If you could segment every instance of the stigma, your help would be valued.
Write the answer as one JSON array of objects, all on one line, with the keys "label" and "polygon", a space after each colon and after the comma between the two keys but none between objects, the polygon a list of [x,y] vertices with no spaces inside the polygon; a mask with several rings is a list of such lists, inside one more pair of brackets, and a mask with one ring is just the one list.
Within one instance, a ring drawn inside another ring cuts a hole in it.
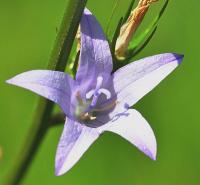
[{"label": "stigma", "polygon": [[101,94],[104,94],[106,97],[106,99],[110,99],[111,98],[111,94],[109,90],[108,89],[102,88],[103,82],[103,78],[102,76],[98,76],[97,79],[96,85],[95,89],[93,89],[86,93],[86,99],[90,99],[92,100],[91,103],[91,108],[94,108],[96,106],[98,99]]}]

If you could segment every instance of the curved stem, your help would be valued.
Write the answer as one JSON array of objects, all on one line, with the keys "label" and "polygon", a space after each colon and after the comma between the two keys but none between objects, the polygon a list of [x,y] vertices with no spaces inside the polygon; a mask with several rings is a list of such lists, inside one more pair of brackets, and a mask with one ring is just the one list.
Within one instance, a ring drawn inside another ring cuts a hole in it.
[{"label": "curved stem", "polygon": [[[47,100],[40,98],[36,107],[36,112],[33,120],[32,125],[25,139],[25,142],[19,154],[16,159],[16,163],[11,170],[4,184],[5,185],[17,185],[20,183],[28,169],[34,156],[36,153],[43,138],[49,127],[49,123],[53,108],[53,103]],[[48,69],[64,71],[73,43],[74,39],[78,26],[79,22],[87,0],[69,0],[61,25],[59,32],[57,36],[50,60],[48,65]]]}]

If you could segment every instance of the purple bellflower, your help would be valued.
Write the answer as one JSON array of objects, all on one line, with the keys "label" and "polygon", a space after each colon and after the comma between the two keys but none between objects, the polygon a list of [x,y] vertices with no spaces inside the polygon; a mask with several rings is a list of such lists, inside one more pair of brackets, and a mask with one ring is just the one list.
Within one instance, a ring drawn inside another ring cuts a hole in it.
[{"label": "purple bellflower", "polygon": [[139,60],[127,65],[112,73],[113,66],[112,62],[112,58],[109,46],[101,27],[89,10],[85,9],[82,18],[80,25],[81,29],[81,47],[79,64],[75,79],[73,79],[67,74],[59,71],[41,70],[35,70],[22,73],[7,81],[7,82],[30,90],[58,104],[62,109],[67,117],[57,150],[55,164],[55,171],[56,175],[62,175],[74,166],[84,153],[91,145],[103,132],[108,131],[113,132],[121,136],[137,147],[141,151],[154,160],[156,159],[156,152],[157,148],[154,133],[149,125],[139,112],[130,108],[137,102],[178,66],[184,56],[171,53],[160,54]]}]

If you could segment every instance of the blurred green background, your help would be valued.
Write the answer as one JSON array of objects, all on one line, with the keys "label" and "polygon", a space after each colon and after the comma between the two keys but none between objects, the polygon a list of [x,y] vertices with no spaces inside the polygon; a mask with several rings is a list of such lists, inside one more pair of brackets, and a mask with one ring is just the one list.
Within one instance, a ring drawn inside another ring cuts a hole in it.
[{"label": "blurred green background", "polygon": [[[196,185],[200,183],[200,115],[199,111],[200,101],[200,58],[199,43],[200,24],[198,19],[200,2],[193,0],[188,1],[182,0],[171,0],[167,9],[159,24],[157,32],[150,43],[137,58],[165,52],[174,52],[185,54],[184,61],[181,66],[135,106],[151,124],[157,138],[158,146],[158,157],[156,162],[152,161],[127,142],[116,135],[109,133],[104,134],[86,153],[75,167],[65,175],[60,177],[54,176],[54,158],[57,144],[62,130],[61,126],[50,129],[43,142],[26,176],[21,185],[40,185],[44,184],[53,185],[155,185]],[[63,0],[17,0],[11,1],[0,0],[0,120],[0,145],[3,150],[3,157],[0,161],[0,184],[17,159],[16,158],[29,128],[38,96],[23,89],[5,84],[5,80],[21,72],[33,69],[44,69],[48,61],[53,44],[67,1]],[[103,0],[99,1],[89,0],[87,5],[97,18],[105,29],[115,0]],[[140,30],[144,28],[158,12],[164,1],[160,1],[152,6]],[[126,10],[130,0],[122,0],[112,20],[113,29],[119,18]]]}]

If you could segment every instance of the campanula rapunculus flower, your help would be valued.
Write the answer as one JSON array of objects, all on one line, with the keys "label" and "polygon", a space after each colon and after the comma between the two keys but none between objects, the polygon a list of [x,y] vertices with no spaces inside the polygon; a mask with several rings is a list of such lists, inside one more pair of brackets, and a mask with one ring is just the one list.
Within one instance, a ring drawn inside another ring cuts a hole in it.
[{"label": "campanula rapunculus flower", "polygon": [[184,56],[171,53],[160,54],[139,60],[125,66],[112,73],[113,66],[112,59],[108,43],[103,33],[102,29],[95,18],[89,11],[85,8],[80,25],[81,29],[81,45],[80,60],[75,79],[73,79],[66,73],[57,71],[41,70],[35,70],[22,73],[7,81],[7,82],[30,90],[58,104],[62,109],[66,115],[66,122],[57,149],[55,165],[56,175],[62,175],[74,166],[88,148],[103,132],[108,131],[113,132],[123,137],[152,159],[156,160],[156,140],[153,131],[147,122],[138,111],[130,108],[137,102],[178,66]]}]

